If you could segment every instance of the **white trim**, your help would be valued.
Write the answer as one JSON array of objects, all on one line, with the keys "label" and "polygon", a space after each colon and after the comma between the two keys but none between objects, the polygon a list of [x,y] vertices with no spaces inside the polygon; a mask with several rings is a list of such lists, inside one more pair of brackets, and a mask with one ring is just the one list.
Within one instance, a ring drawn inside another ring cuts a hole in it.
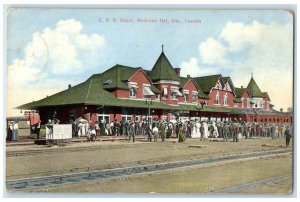
[{"label": "white trim", "polygon": [[189,90],[183,90],[183,94],[189,94]]},{"label": "white trim", "polygon": [[[137,98],[139,99],[131,98],[123,98],[119,97],[119,98],[116,99],[129,100],[141,101],[145,101],[150,98]],[[152,102],[161,102],[159,100],[155,99],[151,99]]]},{"label": "white trim", "polygon": [[137,85],[137,82],[129,82],[131,81],[127,82],[128,84]]},{"label": "white trim", "polygon": [[146,86],[151,87],[151,84],[147,84],[143,83],[143,86]]},{"label": "white trim", "polygon": [[179,87],[177,86],[170,86],[171,89],[179,89]]},{"label": "white trim", "polygon": [[198,106],[198,103],[196,102],[192,103],[184,102],[178,102],[179,105],[189,105]]},{"label": "white trim", "polygon": [[178,85],[181,83],[177,81],[165,80],[161,80],[153,84],[173,84]]},{"label": "white trim", "polygon": [[198,91],[192,91],[193,94],[198,94]]}]

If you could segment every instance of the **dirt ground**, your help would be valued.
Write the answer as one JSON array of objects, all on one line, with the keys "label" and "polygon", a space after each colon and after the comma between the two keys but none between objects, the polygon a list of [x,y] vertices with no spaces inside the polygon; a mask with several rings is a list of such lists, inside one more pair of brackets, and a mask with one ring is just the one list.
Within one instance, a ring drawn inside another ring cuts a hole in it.
[{"label": "dirt ground", "polygon": [[[200,168],[186,169],[179,171],[171,171],[159,173],[154,173],[137,176],[126,177],[115,179],[99,180],[91,182],[53,187],[40,189],[34,191],[41,192],[58,192],[67,193],[71,192],[88,193],[163,193],[184,193],[201,194],[228,187],[230,187],[263,179],[286,175],[292,173],[292,155],[284,155],[286,156],[262,158],[256,160],[237,162],[234,163]],[[247,190],[241,193],[244,194],[290,194],[292,189],[292,179],[286,181],[280,182],[279,186],[264,185],[251,190]]]},{"label": "dirt ground", "polygon": [[[240,142],[225,142],[219,141],[205,142],[201,142],[197,139],[189,140],[183,143],[179,143],[174,140],[168,140],[165,142],[150,143],[142,141],[138,141],[135,143],[130,143],[122,141],[112,142],[98,142],[70,144],[64,147],[27,146],[11,147],[6,148],[8,152],[19,151],[26,151],[31,150],[36,151],[40,151],[40,154],[20,156],[6,156],[6,175],[7,179],[13,179],[25,177],[29,177],[43,175],[48,171],[47,175],[68,173],[72,172],[87,171],[131,166],[136,165],[156,163],[180,160],[204,158],[214,156],[249,152],[276,149],[281,148],[285,148],[285,139],[244,139]],[[201,148],[195,147],[188,147],[192,145],[206,145]],[[68,151],[69,147],[73,151]]]}]

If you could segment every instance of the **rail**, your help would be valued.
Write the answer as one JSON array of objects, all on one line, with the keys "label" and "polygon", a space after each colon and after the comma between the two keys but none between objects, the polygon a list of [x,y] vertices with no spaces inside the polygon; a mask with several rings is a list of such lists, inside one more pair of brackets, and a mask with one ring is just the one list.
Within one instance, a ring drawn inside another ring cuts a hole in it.
[{"label": "rail", "polygon": [[70,174],[47,176],[41,177],[27,178],[15,180],[6,180],[6,186],[7,190],[22,190],[61,185],[84,182],[94,180],[98,180],[112,178],[117,178],[149,173],[182,168],[195,166],[199,165],[203,165],[229,161],[240,160],[250,160],[254,158],[258,158],[271,156],[291,154],[292,150],[290,149],[280,149],[278,150],[264,151],[232,155],[222,156],[191,160],[170,162],[157,164],[145,165],[132,167],[111,169],[94,171],[88,172],[83,172]]}]

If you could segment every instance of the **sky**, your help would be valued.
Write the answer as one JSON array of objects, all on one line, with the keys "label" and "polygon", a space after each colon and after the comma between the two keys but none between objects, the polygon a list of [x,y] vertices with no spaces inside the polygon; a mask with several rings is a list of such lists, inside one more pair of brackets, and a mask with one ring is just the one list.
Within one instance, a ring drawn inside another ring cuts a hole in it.
[{"label": "sky", "polygon": [[133,67],[141,67],[150,71],[162,51],[161,45],[164,44],[164,52],[173,66],[181,68],[181,77],[189,74],[193,77],[217,74],[230,77],[236,87],[247,86],[252,74],[255,80],[263,92],[268,92],[272,103],[278,111],[281,107],[285,110],[293,105],[293,16],[290,12],[282,10],[160,10],[74,9],[16,8],[7,10],[7,41],[6,92],[7,116],[21,115],[19,110],[13,109],[17,106],[44,98],[67,88],[68,84],[75,85],[84,81],[93,74],[102,72],[116,64],[120,64]]}]

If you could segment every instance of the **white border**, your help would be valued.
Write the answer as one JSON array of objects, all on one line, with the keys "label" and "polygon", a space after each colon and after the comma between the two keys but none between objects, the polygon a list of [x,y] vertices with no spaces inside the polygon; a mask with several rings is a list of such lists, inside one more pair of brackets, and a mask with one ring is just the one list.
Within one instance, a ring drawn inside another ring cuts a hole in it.
[{"label": "white border", "polygon": [[[200,1],[192,0],[172,0],[172,3],[178,5],[168,5],[166,1],[158,0],[146,0],[142,1],[132,0],[127,0],[127,3],[134,4],[136,5],[125,4],[120,0],[112,0],[104,2],[100,5],[95,6],[95,0],[75,0],[71,1],[72,5],[64,5],[58,0],[47,1],[42,3],[40,0],[27,0],[26,2],[21,0],[3,0],[1,10],[1,20],[2,24],[1,29],[2,34],[5,30],[5,4],[18,4],[15,6],[24,7],[32,7],[32,4],[41,4],[34,7],[57,7],[55,8],[63,7],[76,8],[80,7],[93,8],[97,7],[108,8],[155,8],[200,9],[218,8],[219,9],[229,8],[262,9],[264,8],[271,9],[290,8],[295,10],[299,8],[298,1],[296,0],[277,0],[276,2],[273,0],[249,0],[245,1],[227,0],[225,5],[223,0]],[[1,100],[2,106],[1,110],[2,114],[0,123],[4,125],[5,119],[4,106],[6,106],[4,98],[5,96],[5,71],[3,67],[1,72],[4,83],[2,87]],[[21,199],[14,199],[4,198],[5,201],[9,201],[22,200],[22,202],[31,201],[40,201],[40,198],[32,199],[29,197],[52,197],[48,195],[43,195],[31,194],[24,196],[17,194],[17,196],[24,197],[28,197]],[[295,79],[294,93],[294,110],[298,115],[298,110],[297,105],[298,95],[297,91],[298,87],[297,79],[299,75],[298,74],[297,68],[295,68],[294,81]],[[279,195],[278,198],[271,198],[271,201],[297,201],[299,196],[299,187],[298,185],[294,191],[294,198],[281,198]],[[175,202],[183,200],[188,197],[190,201],[200,201],[195,197],[199,196],[181,195],[172,195],[172,202]],[[1,61],[4,68],[6,63],[5,46],[6,41],[1,36],[0,43],[2,48]],[[77,201],[82,201],[83,199],[76,198],[67,199],[63,197],[70,197],[69,195],[58,195],[62,198],[48,199],[46,200],[59,200],[64,201],[68,200]],[[153,201],[153,198],[161,197],[161,196],[138,195],[137,197],[148,197],[142,199],[145,201]],[[298,46],[297,36],[295,36],[295,61],[295,66],[297,63],[297,44]],[[123,196],[122,201],[140,201],[140,198],[130,198]],[[215,198],[203,198],[200,200],[209,201],[225,201],[221,198],[213,199]],[[4,168],[5,157],[1,162],[1,173],[3,176]],[[295,130],[297,131],[297,126],[299,122],[296,115],[294,119]],[[295,167],[293,168],[296,170],[299,156],[297,155],[294,162]],[[231,201],[240,201],[239,195],[235,198],[228,199]],[[1,142],[4,149],[5,147],[4,136],[2,134]],[[101,200],[109,201],[116,200],[120,200],[121,198],[110,199],[106,198]],[[255,198],[243,198],[243,201],[253,201]],[[86,196],[78,195],[72,195],[71,197],[82,197],[86,200]],[[102,197],[119,197],[112,195],[102,195]],[[262,201],[269,200],[270,198],[262,198],[257,201]],[[93,198],[88,201],[99,201],[99,199]],[[299,175],[295,175],[295,179],[299,182]],[[297,17],[296,21],[295,34],[298,24]],[[99,197],[99,195],[90,195],[88,197]],[[299,142],[297,137],[295,144],[297,146]],[[4,156],[4,150],[1,150],[1,155]],[[203,3],[203,5],[194,5],[197,3]],[[3,188],[3,180],[1,180],[1,187]],[[171,197],[168,194],[162,197]],[[4,126],[1,131],[5,132]],[[3,199],[3,189],[1,194]],[[154,3],[157,5],[148,5]],[[229,5],[231,4],[240,4],[238,5]],[[295,151],[297,152],[297,147],[295,147]],[[188,4],[195,4],[193,5],[186,5]],[[288,5],[286,4],[295,4],[293,5]],[[164,199],[160,198],[159,201]],[[117,4],[123,4],[121,5],[115,5]]]}]

